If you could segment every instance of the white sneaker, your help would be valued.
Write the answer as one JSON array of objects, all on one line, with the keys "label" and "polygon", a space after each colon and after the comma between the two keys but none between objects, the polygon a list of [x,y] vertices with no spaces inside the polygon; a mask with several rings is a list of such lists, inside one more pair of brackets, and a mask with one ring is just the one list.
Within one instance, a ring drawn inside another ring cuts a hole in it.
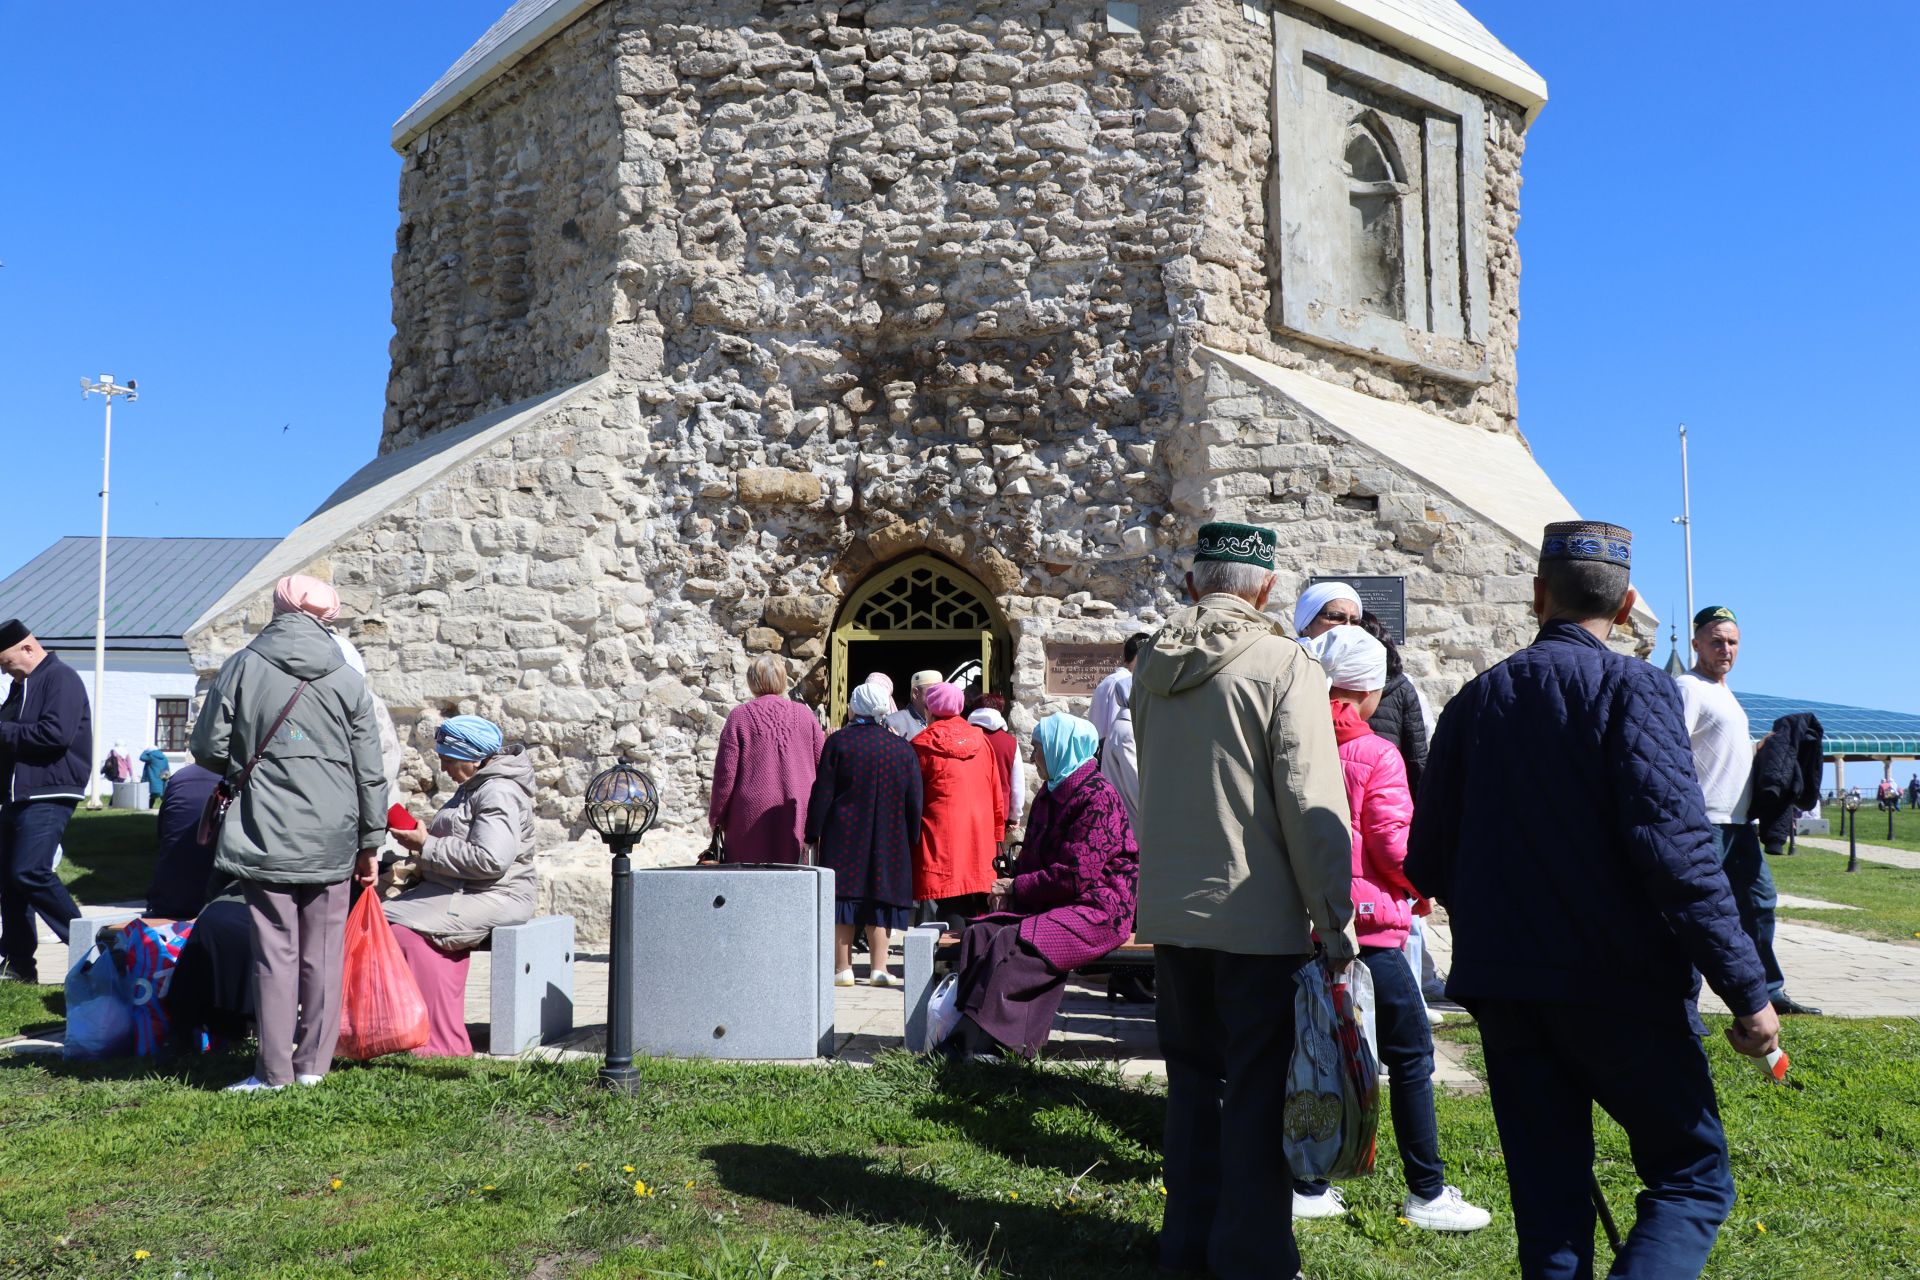
[{"label": "white sneaker", "polygon": [[1445,1024],[1446,1018],[1444,1014],[1428,1006],[1425,1011],[1427,1020],[1431,1028],[1436,1028]]},{"label": "white sneaker", "polygon": [[958,1005],[958,975],[949,974],[942,978],[929,997],[927,1008],[927,1048],[932,1049],[949,1037],[957,1025],[961,1015]]},{"label": "white sneaker", "polygon": [[325,1076],[317,1074],[298,1074],[296,1078],[296,1083],[301,1086],[317,1086],[324,1080]]},{"label": "white sneaker", "polygon": [[250,1076],[244,1080],[226,1087],[223,1091],[228,1092],[240,1092],[247,1093],[263,1091],[276,1091],[286,1086],[270,1084],[255,1076]]},{"label": "white sneaker", "polygon": [[870,973],[869,986],[879,988],[892,988],[904,985],[902,981],[886,970],[881,970]]},{"label": "white sneaker", "polygon": [[1491,1220],[1489,1212],[1465,1201],[1458,1187],[1447,1185],[1439,1195],[1430,1201],[1420,1201],[1410,1195],[1403,1204],[1402,1215],[1415,1226],[1428,1230],[1446,1232],[1473,1232],[1488,1226]]},{"label": "white sneaker", "polygon": [[852,987],[856,985],[854,973],[850,967],[836,972],[833,981],[834,987]]},{"label": "white sneaker", "polygon": [[1317,1195],[1305,1195],[1296,1190],[1293,1194],[1293,1216],[1296,1220],[1319,1219],[1341,1216],[1347,1212],[1342,1192],[1337,1188],[1330,1187],[1324,1192]]}]

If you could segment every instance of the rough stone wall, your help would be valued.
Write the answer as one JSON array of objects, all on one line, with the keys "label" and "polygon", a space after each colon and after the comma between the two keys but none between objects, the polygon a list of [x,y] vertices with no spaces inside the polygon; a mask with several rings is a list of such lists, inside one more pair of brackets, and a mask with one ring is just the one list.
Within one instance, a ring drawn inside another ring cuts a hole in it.
[{"label": "rough stone wall", "polygon": [[[1487,271],[1489,287],[1489,382],[1479,387],[1413,373],[1378,360],[1336,351],[1271,326],[1272,268],[1267,199],[1272,141],[1271,91],[1273,56],[1271,24],[1245,22],[1236,2],[1219,6],[1227,19],[1209,24],[1211,38],[1203,73],[1188,81],[1192,147],[1200,160],[1189,181],[1189,202],[1209,211],[1195,247],[1194,283],[1199,293],[1198,340],[1222,350],[1247,353],[1383,399],[1406,402],[1464,423],[1517,432],[1517,360],[1520,264],[1517,243],[1525,114],[1513,105],[1426,66],[1421,69],[1478,96],[1486,106]],[[1281,3],[1283,12],[1373,49],[1404,59],[1378,42],[1297,6]],[[1182,34],[1177,26],[1151,32],[1153,55]]]},{"label": "rough stone wall", "polygon": [[607,368],[617,205],[619,129],[608,7],[579,20],[409,145],[404,155],[393,271],[392,361],[380,447],[382,453],[505,404],[589,377]]}]

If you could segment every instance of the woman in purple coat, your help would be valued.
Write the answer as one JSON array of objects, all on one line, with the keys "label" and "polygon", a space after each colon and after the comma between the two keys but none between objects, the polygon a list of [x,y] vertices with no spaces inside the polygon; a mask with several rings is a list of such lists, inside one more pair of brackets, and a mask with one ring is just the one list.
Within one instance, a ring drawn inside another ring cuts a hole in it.
[{"label": "woman in purple coat", "polygon": [[747,677],[752,699],[734,708],[726,718],[716,752],[709,815],[713,834],[724,839],[728,863],[801,863],[807,806],[825,736],[812,711],[786,696],[789,682],[784,659],[764,654],[750,664]]},{"label": "woman in purple coat", "polygon": [[1034,733],[1034,761],[1045,783],[1030,808],[1022,854],[1012,876],[994,882],[995,902],[1011,910],[974,920],[963,935],[959,967],[935,992],[928,1007],[931,1039],[956,1057],[1010,1051],[1031,1059],[1046,1042],[1070,972],[1099,959],[1128,939],[1134,926],[1138,850],[1120,795],[1101,773],[1096,756],[1099,743],[1090,721],[1059,713],[1040,722]]}]

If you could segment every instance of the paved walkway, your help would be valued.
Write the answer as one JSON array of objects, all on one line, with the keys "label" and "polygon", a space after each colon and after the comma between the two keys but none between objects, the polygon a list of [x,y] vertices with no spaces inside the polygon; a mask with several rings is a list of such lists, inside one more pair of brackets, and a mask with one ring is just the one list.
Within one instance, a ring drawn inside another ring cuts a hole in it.
[{"label": "paved walkway", "polygon": [[[1794,996],[1837,1017],[1920,1016],[1920,945],[1877,941],[1797,921],[1781,921],[1776,930],[1776,949]],[[1165,1077],[1165,1062],[1158,1056],[1152,1004],[1110,1004],[1105,1000],[1104,979],[1071,982],[1048,1048],[1048,1059],[1113,1061],[1126,1078]],[[836,1060],[865,1064],[883,1049],[900,1047],[904,1032],[904,997],[898,989],[873,989],[864,983],[852,988],[836,988]],[[558,1048],[559,1054],[598,1054],[603,1050],[608,988],[607,956],[581,953],[575,962],[574,1023],[579,1030]],[[484,1025],[488,1017],[490,953],[475,953],[467,987],[467,1021]],[[1435,1078],[1441,1087],[1458,1091],[1476,1091],[1482,1084],[1461,1064],[1462,1050],[1440,1040]],[[1428,925],[1429,947],[1443,973],[1451,959],[1450,933],[1445,923]],[[64,963],[65,950],[42,925],[42,967],[57,968]],[[56,1039],[10,1044],[21,1049],[57,1046]],[[1714,1013],[1727,1011],[1709,992],[1702,1007]],[[890,964],[897,975],[903,969],[896,945]],[[1899,856],[1920,859],[1920,855],[1888,849]],[[89,906],[87,915],[110,909]]]},{"label": "paved walkway", "polygon": [[[1864,843],[1857,843],[1858,856],[1863,860],[1910,869],[1920,869],[1920,852]],[[1819,837],[1799,836],[1796,843],[1843,854],[1849,853],[1847,841]]]}]

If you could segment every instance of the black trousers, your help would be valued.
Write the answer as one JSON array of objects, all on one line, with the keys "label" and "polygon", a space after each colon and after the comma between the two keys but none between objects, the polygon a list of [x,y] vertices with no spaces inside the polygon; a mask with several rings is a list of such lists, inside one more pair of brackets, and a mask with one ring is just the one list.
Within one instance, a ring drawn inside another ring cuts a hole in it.
[{"label": "black trousers", "polygon": [[1156,946],[1157,1030],[1168,1073],[1168,1103],[1165,1142],[1166,1197],[1159,1255],[1163,1269],[1209,1273],[1220,1280],[1269,1280],[1296,1275],[1300,1267],[1291,1221],[1291,1178],[1283,1147],[1285,1083],[1294,1043],[1294,973],[1310,957],[1245,955],[1195,948]]},{"label": "black trousers", "polygon": [[78,802],[70,800],[41,800],[0,804],[0,948],[15,974],[33,982],[38,980],[35,956],[38,941],[35,914],[45,919],[62,943],[68,939],[69,925],[80,912],[54,870],[52,858]]}]

